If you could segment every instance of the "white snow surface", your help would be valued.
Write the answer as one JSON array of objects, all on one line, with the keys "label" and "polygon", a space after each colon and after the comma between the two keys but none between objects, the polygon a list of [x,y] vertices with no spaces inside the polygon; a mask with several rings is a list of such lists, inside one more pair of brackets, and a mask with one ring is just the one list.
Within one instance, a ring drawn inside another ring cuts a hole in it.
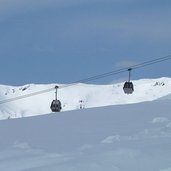
[{"label": "white snow surface", "polygon": [[[73,86],[61,85],[58,86],[66,86],[66,87],[58,90],[58,98],[62,104],[62,111],[68,111],[77,109],[82,108],[88,108],[104,106],[123,104],[128,104],[137,103],[156,100],[160,98],[164,98],[171,99],[171,78],[167,78],[163,77],[164,78],[152,79],[147,79],[135,80],[133,81],[134,85],[134,93],[130,95],[124,94],[123,89],[123,82],[121,83],[106,85],[100,85],[78,84]],[[50,106],[51,102],[55,97],[55,89],[54,91],[38,95],[15,101],[9,103],[5,103],[0,105],[0,119],[14,118],[25,117],[35,115],[39,115],[51,113]],[[0,101],[17,97],[44,90],[55,87],[56,84],[42,85],[31,84],[22,86],[15,87],[17,86],[12,86],[0,85]]]},{"label": "white snow surface", "polygon": [[0,120],[0,170],[3,171],[171,171],[171,165],[171,100],[158,100],[151,102],[145,102],[136,104],[120,105],[81,110],[77,110],[46,115],[14,119]]},{"label": "white snow surface", "polygon": [[[59,91],[59,96],[64,105],[63,110],[73,110],[59,113],[50,113],[49,104],[54,96],[54,92],[40,95],[23,100],[16,101],[11,103],[5,104],[0,107],[1,111],[0,130],[0,171],[171,171],[171,100],[170,96],[171,86],[171,78],[161,78],[159,79],[134,81],[135,87],[135,92],[131,95],[125,95],[122,91],[122,83],[113,85],[103,85],[101,86],[80,84],[76,86],[66,88]],[[22,87],[1,86],[1,97],[6,99],[42,90],[53,87],[55,85],[27,85]],[[83,110],[74,110],[80,108],[79,99],[84,101],[83,107],[88,108]],[[9,116],[17,119],[4,119]],[[41,115],[47,111],[48,115]],[[112,106],[100,107],[106,105]],[[91,107],[99,107],[97,108],[90,108]]]}]

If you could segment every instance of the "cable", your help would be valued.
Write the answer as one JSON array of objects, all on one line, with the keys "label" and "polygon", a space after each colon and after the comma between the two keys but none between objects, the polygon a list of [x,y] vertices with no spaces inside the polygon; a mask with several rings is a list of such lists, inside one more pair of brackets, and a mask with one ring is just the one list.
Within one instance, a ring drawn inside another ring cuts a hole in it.
[{"label": "cable", "polygon": [[115,70],[101,74],[93,76],[88,78],[82,79],[72,83],[65,86],[59,88],[66,88],[64,87],[74,86],[76,84],[81,83],[85,83],[95,80],[99,79],[113,75],[119,74],[127,71],[131,68],[132,69],[136,69],[144,67],[151,65],[171,59],[171,55],[168,55],[168,56],[157,58],[153,60],[148,61],[134,65],[127,67],[116,70]]},{"label": "cable", "polygon": [[[119,74],[120,73],[127,72],[130,68],[132,69],[136,69],[144,67],[158,63],[168,60],[170,60],[171,59],[171,55],[167,55],[169,56],[165,56],[163,57],[157,58],[153,60],[148,61],[138,64],[128,67],[123,68],[116,70],[115,70],[101,74],[93,76],[88,78],[82,79],[77,81],[64,86],[61,86],[59,87],[60,89],[68,87],[73,86],[79,83],[85,83],[95,80],[99,79],[113,75]],[[2,100],[1,99],[0,104],[2,104],[18,100],[26,98],[33,96],[42,94],[52,91],[54,91],[55,87],[48,89],[32,93],[16,97],[8,99]]]},{"label": "cable", "polygon": [[159,58],[149,61],[144,62],[136,65],[134,65],[131,67],[128,68],[136,69],[144,67],[158,63],[168,60],[170,60],[171,59],[171,55],[170,55],[163,57]]},{"label": "cable", "polygon": [[49,88],[51,89],[48,89],[36,92],[24,95],[12,98],[8,99],[7,99],[0,101],[0,104],[2,104],[14,101],[26,98],[33,96],[34,96],[46,93],[54,90],[54,88]]}]

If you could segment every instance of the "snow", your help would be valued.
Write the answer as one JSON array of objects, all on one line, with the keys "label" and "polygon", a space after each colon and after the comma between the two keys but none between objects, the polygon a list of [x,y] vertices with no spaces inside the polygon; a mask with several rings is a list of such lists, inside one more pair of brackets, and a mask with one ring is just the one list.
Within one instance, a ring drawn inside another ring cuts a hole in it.
[{"label": "snow", "polygon": [[56,113],[45,115],[14,119],[2,120],[0,122],[0,170],[7,171],[64,171],[135,171],[169,171],[171,167],[171,127],[167,126],[171,123],[170,106],[171,100],[158,100],[151,102],[146,102],[135,104],[119,105],[97,108]]},{"label": "snow", "polygon": [[[65,112],[55,113],[50,113],[49,104],[53,98],[54,92],[49,93],[36,96],[6,104],[0,106],[1,115],[0,126],[0,170],[5,171],[86,171],[171,171],[171,117],[170,113],[171,109],[171,78],[161,78],[159,79],[147,79],[134,81],[135,91],[133,95],[124,95],[122,88],[123,83],[108,85],[91,85],[79,84],[75,86],[59,90],[59,98],[63,103]],[[44,85],[38,85],[32,84],[20,87],[16,87],[0,85],[0,98],[6,99],[50,88],[56,84]],[[80,108],[80,104],[85,109],[79,110],[74,110]],[[5,119],[9,116],[16,119]]]},{"label": "snow", "polygon": [[[79,110],[77,109],[84,108],[100,107],[104,106],[124,104],[130,104],[156,100],[160,98],[165,99],[171,99],[171,78],[167,78],[163,77],[158,79],[147,79],[133,80],[135,92],[131,95],[124,94],[123,89],[123,82],[121,83],[106,85],[100,85],[78,84],[72,86],[62,85],[58,85],[66,87],[59,89],[58,93],[58,97],[62,104],[62,111]],[[9,103],[1,104],[0,109],[0,119],[14,118],[25,117],[35,115],[39,115],[51,113],[50,106],[51,102],[55,96],[54,91],[47,93],[15,101]],[[47,89],[55,87],[56,84],[39,85],[33,84],[21,86],[10,86],[0,85],[0,101],[5,99],[9,99],[20,96],[29,94],[34,92],[38,92],[42,90],[47,90]]]}]

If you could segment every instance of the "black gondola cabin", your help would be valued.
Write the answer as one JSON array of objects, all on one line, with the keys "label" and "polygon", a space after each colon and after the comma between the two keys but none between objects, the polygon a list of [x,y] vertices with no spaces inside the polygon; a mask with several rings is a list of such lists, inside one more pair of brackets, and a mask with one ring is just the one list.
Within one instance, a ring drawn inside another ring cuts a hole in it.
[{"label": "black gondola cabin", "polygon": [[56,86],[55,87],[56,90],[55,95],[55,100],[53,100],[50,107],[53,113],[54,112],[60,112],[62,108],[62,106],[60,100],[57,99],[57,89],[60,87]]},{"label": "black gondola cabin", "polygon": [[61,106],[61,102],[58,100],[53,100],[50,107],[53,113],[54,112],[60,112],[62,108]]},{"label": "black gondola cabin", "polygon": [[127,94],[132,94],[134,90],[134,87],[132,82],[125,82],[124,86],[123,87],[124,93]]},{"label": "black gondola cabin", "polygon": [[129,76],[128,81],[125,82],[123,88],[125,94],[132,94],[134,90],[134,87],[132,82],[130,81],[131,77],[131,72],[132,68],[130,68],[128,69],[129,73]]}]

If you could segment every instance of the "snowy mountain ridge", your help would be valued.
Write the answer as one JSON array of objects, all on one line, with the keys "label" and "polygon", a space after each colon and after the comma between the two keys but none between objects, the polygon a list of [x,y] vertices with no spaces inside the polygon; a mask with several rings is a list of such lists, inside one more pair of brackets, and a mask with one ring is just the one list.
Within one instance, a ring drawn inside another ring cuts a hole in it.
[{"label": "snowy mountain ridge", "polygon": [[[104,106],[115,105],[138,103],[146,101],[151,101],[166,97],[171,99],[171,78],[162,77],[157,79],[146,79],[136,80],[132,81],[134,85],[134,93],[130,95],[124,94],[123,90],[123,86],[124,82],[120,83],[106,85],[102,85],[78,84],[73,86],[69,86],[58,90],[58,98],[62,104],[62,111],[66,111],[78,109],[83,108],[87,108]],[[22,99],[6,103],[0,105],[0,119],[14,118],[31,116],[36,115],[40,115],[44,114],[51,113],[50,106],[51,102],[55,97],[55,89],[54,91]],[[18,86],[14,86],[0,85],[0,101],[17,97],[44,90],[51,88],[53,88],[56,84],[39,85],[35,84],[28,84],[30,85]],[[56,85],[63,86],[58,84]]]}]

